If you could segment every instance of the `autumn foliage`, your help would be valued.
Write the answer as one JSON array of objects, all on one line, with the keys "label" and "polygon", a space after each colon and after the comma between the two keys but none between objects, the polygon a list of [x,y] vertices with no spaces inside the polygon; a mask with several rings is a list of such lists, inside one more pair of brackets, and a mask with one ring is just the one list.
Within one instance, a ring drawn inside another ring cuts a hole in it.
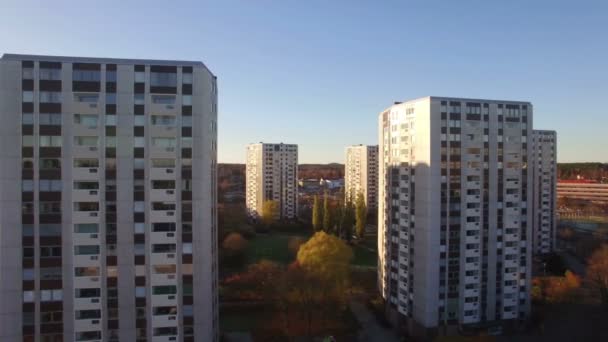
[{"label": "autumn foliage", "polygon": [[604,244],[601,248],[594,252],[588,261],[588,264],[586,272],[586,279],[591,286],[599,292],[601,301],[604,307],[608,309],[608,244]]},{"label": "autumn foliage", "polygon": [[566,271],[564,277],[548,276],[550,277],[535,277],[533,280],[532,297],[534,301],[549,303],[560,303],[573,302],[576,298],[576,291],[581,285],[581,279],[576,275],[570,271]]}]

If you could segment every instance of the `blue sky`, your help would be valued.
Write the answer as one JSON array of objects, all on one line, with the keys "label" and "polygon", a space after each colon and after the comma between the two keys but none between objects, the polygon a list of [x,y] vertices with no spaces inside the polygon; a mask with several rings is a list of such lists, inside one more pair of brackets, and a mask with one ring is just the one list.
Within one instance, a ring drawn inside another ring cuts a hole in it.
[{"label": "blue sky", "polygon": [[558,161],[608,161],[608,1],[339,1],[256,0],[180,1],[97,1],[93,2],[4,0],[0,6],[0,52],[140,58],[202,60],[219,77],[219,162],[244,162],[246,143],[261,141],[299,143],[301,163],[343,162],[345,145],[377,143],[377,114],[393,102],[429,95],[522,100],[532,101],[535,110],[534,127],[558,130]]}]

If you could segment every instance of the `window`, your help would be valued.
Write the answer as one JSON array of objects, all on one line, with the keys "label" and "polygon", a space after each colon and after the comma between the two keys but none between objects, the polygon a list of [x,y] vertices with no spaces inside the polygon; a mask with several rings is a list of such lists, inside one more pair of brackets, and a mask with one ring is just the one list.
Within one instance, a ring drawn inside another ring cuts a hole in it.
[{"label": "window", "polygon": [[168,285],[166,286],[153,286],[153,294],[156,295],[165,295],[176,294],[177,292],[177,287],[173,285]]},{"label": "window", "polygon": [[34,145],[34,137],[30,135],[26,135],[22,136],[22,146],[25,147],[33,147]]},{"label": "window", "polygon": [[116,126],[117,121],[116,116],[117,115],[106,115],[105,120],[105,125],[108,126]]},{"label": "window", "polygon": [[182,105],[187,106],[191,106],[192,104],[192,95],[182,95]]},{"label": "window", "polygon": [[86,126],[90,128],[96,128],[98,124],[98,117],[99,116],[95,115],[74,114],[74,123],[76,124],[80,124]]},{"label": "window", "polygon": [[59,202],[40,202],[40,205],[39,210],[40,214],[60,214],[61,212],[61,203]]},{"label": "window", "polygon": [[116,93],[106,93],[106,104],[116,104]]},{"label": "window", "polygon": [[183,116],[182,119],[182,127],[192,127],[192,116]]},{"label": "window", "polygon": [[23,269],[22,272],[22,280],[26,281],[33,280],[34,280],[34,273],[35,275],[34,269],[30,268],[26,269]]},{"label": "window", "polygon": [[99,245],[78,245],[74,247],[74,254],[77,255],[98,255],[100,251],[100,249]]},{"label": "window", "polygon": [[145,160],[141,158],[138,158],[134,159],[134,169],[139,170],[141,170],[145,168]]},{"label": "window", "polygon": [[84,103],[97,103],[99,99],[99,95],[97,94],[74,94],[74,100],[75,102]]},{"label": "window", "polygon": [[92,223],[87,223],[83,224],[75,224],[74,227],[74,232],[77,233],[98,233],[98,224]]},{"label": "window", "polygon": [[77,320],[80,319],[97,319],[101,318],[101,310],[96,309],[93,309],[89,310],[76,310],[75,313],[75,317]]},{"label": "window", "polygon": [[40,135],[39,140],[40,147],[61,147],[62,145],[62,137],[60,136],[41,136]]},{"label": "window", "polygon": [[86,276],[90,277],[95,276],[99,276],[100,272],[99,271],[99,267],[95,267],[92,266],[88,267],[75,267],[75,276],[79,277]]},{"label": "window", "polygon": [[25,192],[33,192],[34,185],[33,180],[22,180],[22,191]]},{"label": "window", "polygon": [[98,146],[98,137],[90,136],[75,136],[74,139],[74,144],[77,146],[87,146],[94,147]]},{"label": "window", "polygon": [[134,118],[134,126],[144,126],[145,124],[145,117],[142,115],[136,115]]},{"label": "window", "polygon": [[137,201],[135,202],[134,203],[134,212],[144,212],[145,208],[144,202],[142,201]]},{"label": "window", "polygon": [[175,126],[176,124],[176,117],[172,116],[162,115],[152,115],[151,117],[151,121],[152,125],[163,126]]},{"label": "window", "polygon": [[43,91],[39,92],[39,101],[42,103],[60,103],[62,98],[61,96],[61,92]]},{"label": "window", "polygon": [[145,298],[146,296],[146,288],[144,287],[139,287],[139,286],[135,288],[135,296],[138,298]]},{"label": "window", "polygon": [[145,233],[145,224],[143,223],[134,223],[134,233],[137,234],[141,234]]},{"label": "window", "polygon": [[106,70],[106,82],[117,82],[117,75],[116,71],[112,70],[108,70],[107,72]]},{"label": "window", "polygon": [[62,191],[62,181],[60,180],[48,180],[42,179],[40,180],[39,181],[39,191],[44,192],[51,192],[49,191],[57,192]]},{"label": "window", "polygon": [[137,255],[145,255],[145,245],[142,243],[137,243],[135,244],[134,245],[134,254]]},{"label": "window", "polygon": [[135,94],[134,97],[134,104],[137,105],[144,105],[145,103],[145,98],[144,94]]},{"label": "window", "polygon": [[114,136],[106,136],[105,142],[105,146],[109,148],[116,148],[117,144],[117,138]]},{"label": "window", "polygon": [[31,91],[23,91],[22,94],[22,102],[33,102],[33,92]]},{"label": "window", "polygon": [[174,168],[175,166],[175,159],[153,159],[151,161],[152,163],[152,167],[157,168]]},{"label": "window", "polygon": [[40,80],[61,80],[61,69],[54,69],[42,68],[39,70],[39,74]]},{"label": "window", "polygon": [[62,115],[58,113],[40,113],[39,116],[39,121],[40,125],[50,125],[57,126],[62,124]]},{"label": "window", "polygon": [[134,147],[138,148],[139,147],[145,147],[145,138],[143,137],[134,137]]},{"label": "window", "polygon": [[182,246],[182,253],[185,254],[192,254],[192,243],[183,243]]},{"label": "window", "polygon": [[177,74],[173,73],[172,73],[151,72],[150,75],[150,82],[151,86],[162,87],[176,87],[177,83]]},{"label": "window", "polygon": [[175,147],[176,145],[176,139],[174,138],[157,137],[153,137],[152,140],[152,145],[155,147]]},{"label": "window", "polygon": [[78,288],[80,289],[75,289],[75,297],[78,298],[89,298],[100,297],[102,291],[98,288]]},{"label": "window", "polygon": [[34,115],[31,113],[23,113],[22,116],[22,124],[25,125],[30,125],[34,124]]},{"label": "window", "polygon": [[98,159],[78,158],[79,159],[74,159],[74,167],[94,168],[99,167],[99,161]]},{"label": "window", "polygon": [[167,95],[153,95],[151,99],[153,104],[161,104],[174,105],[176,101],[176,100],[175,96]]},{"label": "window", "polygon": [[181,140],[182,144],[181,145],[182,148],[192,148],[193,144],[192,143],[192,137],[182,137]]},{"label": "window", "polygon": [[176,265],[174,264],[168,264],[166,265],[154,265],[153,268],[153,273],[156,274],[175,274],[176,272]]},{"label": "window", "polygon": [[77,332],[75,335],[75,340],[79,342],[81,341],[100,340],[101,338],[101,331],[85,331],[83,332]]},{"label": "window", "polygon": [[96,70],[73,70],[73,81],[97,82],[99,82],[101,78],[100,73],[100,71]]},{"label": "window", "polygon": [[34,72],[33,68],[29,67],[25,67],[23,68],[22,69],[22,79],[26,80],[30,80],[34,78]]},{"label": "window", "polygon": [[145,83],[145,72],[135,72],[135,76],[134,79],[135,83]]},{"label": "window", "polygon": [[193,82],[193,74],[191,73],[183,73],[182,76],[182,83],[185,84],[192,84]]},{"label": "window", "polygon": [[62,301],[63,297],[63,293],[61,289],[57,290],[41,290],[41,301]]},{"label": "window", "polygon": [[29,303],[34,302],[34,297],[35,299],[34,292],[35,291],[23,291],[23,302],[25,303]]}]

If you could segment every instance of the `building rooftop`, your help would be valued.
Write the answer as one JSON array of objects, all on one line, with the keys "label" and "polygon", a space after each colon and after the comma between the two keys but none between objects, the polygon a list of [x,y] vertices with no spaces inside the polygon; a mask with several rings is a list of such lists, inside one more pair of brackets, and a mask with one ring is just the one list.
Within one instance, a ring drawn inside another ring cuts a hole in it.
[{"label": "building rooftop", "polygon": [[203,62],[199,61],[167,60],[143,59],[108,58],[100,57],[87,57],[65,56],[33,55],[4,53],[1,58],[2,60],[17,61],[21,61],[25,60],[30,61],[60,62],[81,63],[119,64],[127,64],[129,65],[134,64],[155,65],[178,66],[198,66],[206,68],[209,72],[213,74],[206,66]]}]

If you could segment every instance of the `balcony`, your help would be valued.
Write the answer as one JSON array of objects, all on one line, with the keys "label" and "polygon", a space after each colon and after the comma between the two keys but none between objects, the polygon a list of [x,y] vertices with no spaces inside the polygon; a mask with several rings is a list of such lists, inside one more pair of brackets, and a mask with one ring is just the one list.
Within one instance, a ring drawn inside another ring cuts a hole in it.
[{"label": "balcony", "polygon": [[179,335],[170,335],[166,336],[153,336],[151,340],[153,342],[171,342],[178,341],[178,339]]},{"label": "balcony", "polygon": [[172,189],[151,189],[150,192],[150,201],[156,201],[160,202],[165,201],[175,202],[176,200],[176,190]]},{"label": "balcony", "polygon": [[90,277],[88,276],[85,276],[81,277],[73,277],[73,287],[76,288],[101,288],[101,283],[100,276],[94,276]]},{"label": "balcony", "polygon": [[76,189],[72,191],[72,200],[75,202],[99,202],[100,200],[100,194],[99,190],[95,189]]},{"label": "balcony", "polygon": [[83,267],[94,266],[98,266],[101,264],[100,260],[101,256],[99,255],[74,255],[73,260],[73,262],[74,266]]},{"label": "balcony", "polygon": [[92,146],[74,145],[72,148],[72,150],[74,157],[87,158],[94,158],[98,157],[100,153],[100,149],[96,146]]},{"label": "balcony", "polygon": [[176,178],[176,168],[150,168],[149,171],[149,178],[155,180],[175,180]]},{"label": "balcony", "polygon": [[100,213],[97,211],[73,211],[72,216],[72,222],[75,223],[99,223],[101,222]]},{"label": "balcony", "polygon": [[102,330],[102,319],[100,318],[98,319],[88,319],[74,320],[74,331],[76,332],[89,331],[98,330]]},{"label": "balcony", "polygon": [[169,222],[176,222],[177,219],[175,210],[151,210],[150,213],[150,222],[156,222],[160,223]]},{"label": "balcony", "polygon": [[99,297],[95,297],[91,298],[74,298],[74,310],[83,310],[100,309],[100,311],[103,307],[102,303],[102,299]]},{"label": "balcony", "polygon": [[151,253],[150,256],[150,261],[148,264],[152,265],[155,264],[160,264],[158,265],[167,264],[176,264],[177,262],[177,258],[176,253]]},{"label": "balcony", "polygon": [[149,113],[155,115],[177,115],[180,110],[181,112],[181,108],[177,105],[175,104],[171,104],[155,103],[151,102],[149,108]]},{"label": "balcony", "polygon": [[100,107],[101,107],[98,102],[81,102],[75,101],[72,103],[72,107],[71,111],[75,113],[84,114],[100,114],[101,112]]},{"label": "balcony", "polygon": [[157,306],[177,306],[178,304],[178,294],[173,294],[169,295],[151,295],[151,305],[152,307]]},{"label": "balcony", "polygon": [[96,167],[91,168],[79,167],[74,167],[72,170],[72,178],[75,180],[99,180],[101,176],[102,177],[99,173],[100,173],[100,169]]},{"label": "balcony", "polygon": [[150,242],[151,244],[158,243],[176,243],[176,233],[174,232],[150,232],[149,235]]},{"label": "balcony", "polygon": [[150,157],[153,158],[175,158],[176,155],[178,151],[178,148],[174,146],[151,146],[150,149]]},{"label": "balcony", "polygon": [[155,285],[153,286],[162,285],[177,285],[178,283],[178,278],[176,274],[152,274],[150,278],[150,284]]},{"label": "balcony", "polygon": [[178,326],[178,319],[177,315],[152,315],[152,327],[163,327]]},{"label": "balcony", "polygon": [[100,244],[100,234],[96,233],[73,233],[72,238],[72,244],[77,245],[87,245]]}]

